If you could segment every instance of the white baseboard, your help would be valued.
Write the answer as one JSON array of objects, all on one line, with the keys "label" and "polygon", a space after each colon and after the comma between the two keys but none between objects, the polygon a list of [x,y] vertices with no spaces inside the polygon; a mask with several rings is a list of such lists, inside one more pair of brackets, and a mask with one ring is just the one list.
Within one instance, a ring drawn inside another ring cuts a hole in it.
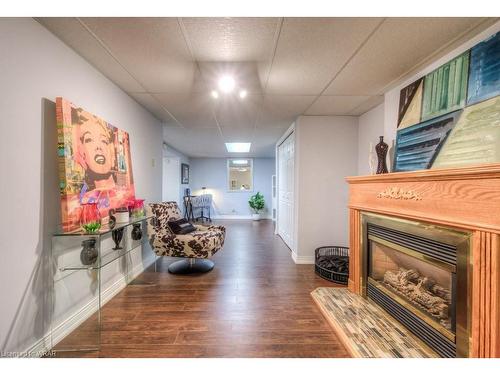
[{"label": "white baseboard", "polygon": [[[81,324],[97,311],[97,296],[85,305],[52,330],[52,347],[51,345],[51,332],[47,334],[27,350],[19,354],[23,357],[40,357],[52,349],[51,348],[61,341],[72,332]],[[145,259],[146,263],[140,263],[134,267],[128,275],[125,275],[116,281],[101,293],[101,306],[103,306],[119,292],[127,286],[126,278],[134,279],[156,261],[156,257],[154,256],[149,259]]]},{"label": "white baseboard", "polygon": [[[211,217],[213,218],[211,219],[218,220],[216,219],[223,220],[252,220],[252,215],[216,215]],[[267,215],[266,216],[262,216],[261,219],[271,219],[271,216]]]},{"label": "white baseboard", "polygon": [[315,263],[315,259],[314,255],[306,256],[299,256],[294,252],[292,252],[292,258],[296,264],[313,264]]}]

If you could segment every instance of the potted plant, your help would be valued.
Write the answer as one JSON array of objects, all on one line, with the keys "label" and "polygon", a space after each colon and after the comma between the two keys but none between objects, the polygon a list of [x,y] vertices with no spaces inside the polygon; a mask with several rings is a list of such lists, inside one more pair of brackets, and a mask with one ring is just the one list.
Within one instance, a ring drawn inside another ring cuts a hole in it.
[{"label": "potted plant", "polygon": [[251,196],[249,201],[248,202],[251,208],[254,212],[252,215],[252,219],[255,220],[260,220],[260,211],[264,209],[265,204],[264,197],[260,192],[256,192],[258,193],[252,196]]}]

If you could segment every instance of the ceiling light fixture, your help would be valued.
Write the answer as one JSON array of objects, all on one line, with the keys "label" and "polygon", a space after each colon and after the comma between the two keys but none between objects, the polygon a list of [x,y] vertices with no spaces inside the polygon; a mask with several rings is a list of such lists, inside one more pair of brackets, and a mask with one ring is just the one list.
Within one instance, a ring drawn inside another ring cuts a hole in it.
[{"label": "ceiling light fixture", "polygon": [[243,99],[247,96],[247,91],[245,90],[240,90],[239,95],[240,98]]},{"label": "ceiling light fixture", "polygon": [[226,76],[223,76],[219,79],[218,84],[219,88],[222,92],[227,93],[231,92],[235,87],[236,84],[234,78],[228,75],[224,75]]},{"label": "ceiling light fixture", "polygon": [[225,145],[227,149],[228,152],[249,152],[251,145],[251,143],[225,143]]},{"label": "ceiling light fixture", "polygon": [[211,96],[215,99],[217,99],[219,96],[218,92],[216,90],[212,90],[211,92]]}]

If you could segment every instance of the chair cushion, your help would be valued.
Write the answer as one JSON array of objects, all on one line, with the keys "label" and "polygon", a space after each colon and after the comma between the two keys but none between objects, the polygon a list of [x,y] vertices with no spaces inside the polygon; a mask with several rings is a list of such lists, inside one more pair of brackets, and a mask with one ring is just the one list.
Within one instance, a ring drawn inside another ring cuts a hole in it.
[{"label": "chair cushion", "polygon": [[187,234],[197,230],[196,227],[187,220],[183,218],[178,220],[168,221],[168,225],[174,234]]},{"label": "chair cushion", "polygon": [[168,224],[171,221],[181,219],[179,210],[175,202],[167,202],[165,203],[151,203],[146,206],[147,216],[154,216],[147,222],[147,226],[149,241],[154,252],[159,256],[185,257],[192,258],[207,258],[213,255],[223,247],[224,243],[226,230],[224,226],[214,225],[206,226],[196,225],[196,231],[186,234],[175,235]]},{"label": "chair cushion", "polygon": [[183,235],[178,235],[168,238],[163,238],[162,241],[166,241],[168,243],[167,247],[169,248],[169,256],[180,257],[205,258],[211,257],[213,255],[222,248],[225,238],[225,228],[221,226],[213,226],[209,227],[197,226],[197,231]]}]

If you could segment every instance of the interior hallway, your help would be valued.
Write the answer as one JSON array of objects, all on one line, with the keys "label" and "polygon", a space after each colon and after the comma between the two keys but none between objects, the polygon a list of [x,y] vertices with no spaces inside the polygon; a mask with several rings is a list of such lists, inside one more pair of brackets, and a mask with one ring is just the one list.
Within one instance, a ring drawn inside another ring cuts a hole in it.
[{"label": "interior hallway", "polygon": [[[156,273],[154,266],[150,267],[103,307],[102,314],[103,321],[102,344],[100,352],[68,352],[63,356],[138,357],[345,357],[349,355],[312,300],[310,292],[318,286],[335,286],[315,275],[313,265],[296,265],[291,258],[290,251],[280,238],[274,235],[274,225],[269,219],[256,222],[245,220],[217,221],[227,227],[226,243],[223,249],[212,258],[217,265],[210,273],[193,276],[170,275],[167,271],[168,264],[173,260],[158,258]],[[71,334],[65,341],[76,340],[83,326]]]}]

